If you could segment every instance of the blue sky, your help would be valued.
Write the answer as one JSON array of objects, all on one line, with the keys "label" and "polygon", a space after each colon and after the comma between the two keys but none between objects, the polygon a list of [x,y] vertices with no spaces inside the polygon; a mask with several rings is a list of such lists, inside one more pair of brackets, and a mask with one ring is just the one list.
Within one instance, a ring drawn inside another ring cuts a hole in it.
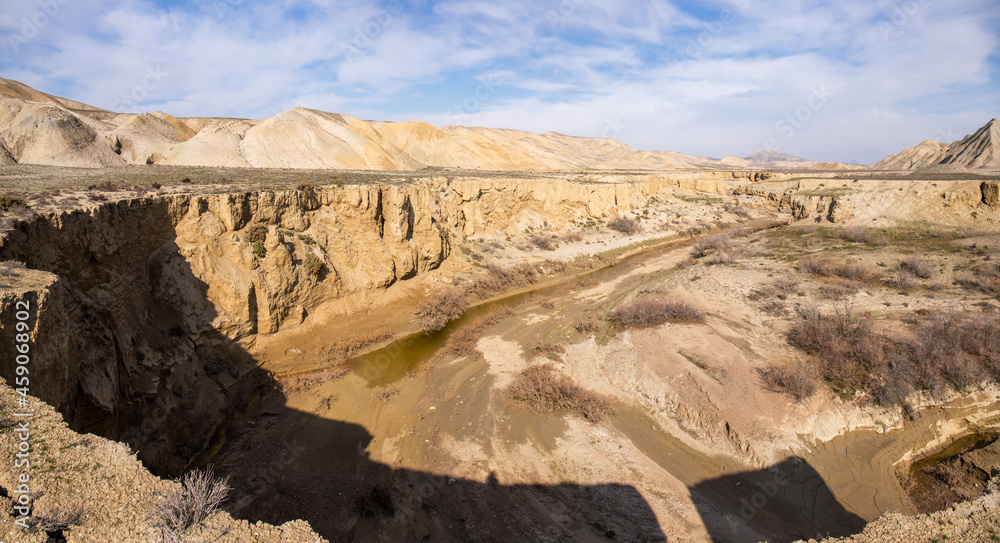
[{"label": "blue sky", "polygon": [[346,113],[366,119],[472,125],[614,138],[640,149],[677,151],[706,156],[744,155],[766,148],[819,160],[872,162],[926,139],[952,142],[1000,115],[1000,4],[994,0],[884,0],[864,1],[740,0],[700,2],[584,0],[435,1],[243,0],[167,1],[23,0],[0,7],[0,75],[48,92],[117,111],[164,111],[179,116],[225,116],[263,118],[296,106]]}]

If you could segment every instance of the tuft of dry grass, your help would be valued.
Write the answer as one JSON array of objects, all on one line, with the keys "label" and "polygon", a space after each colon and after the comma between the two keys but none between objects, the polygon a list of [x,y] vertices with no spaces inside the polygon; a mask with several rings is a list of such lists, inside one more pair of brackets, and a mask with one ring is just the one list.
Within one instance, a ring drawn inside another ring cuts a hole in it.
[{"label": "tuft of dry grass", "polygon": [[558,373],[550,363],[529,367],[520,373],[511,385],[509,391],[512,406],[528,410],[534,413],[543,414],[562,412],[574,412],[593,422],[597,422],[614,412],[610,402],[599,394],[585,389],[574,383],[566,376]]},{"label": "tuft of dry grass", "polygon": [[675,296],[653,295],[633,300],[617,307],[610,312],[608,316],[609,321],[620,327],[637,326],[641,327],[662,324],[669,321],[684,321],[701,322],[704,317],[704,311],[688,300]]},{"label": "tuft of dry grass", "polygon": [[183,541],[188,530],[199,525],[218,510],[219,505],[225,500],[231,488],[228,483],[228,478],[217,479],[210,469],[206,471],[197,470],[188,473],[180,480],[181,488],[167,494],[162,501],[155,506],[152,515],[155,527],[159,533],[161,541],[170,543]]},{"label": "tuft of dry grass", "polygon": [[862,243],[880,246],[887,246],[889,242],[888,238],[877,231],[871,230],[859,225],[845,227],[839,227],[832,232],[832,237],[839,239],[845,239],[857,243]]},{"label": "tuft of dry grass", "polygon": [[456,289],[434,291],[416,310],[415,314],[422,329],[425,333],[432,333],[443,329],[449,322],[462,316],[465,312],[468,306],[465,296]]}]

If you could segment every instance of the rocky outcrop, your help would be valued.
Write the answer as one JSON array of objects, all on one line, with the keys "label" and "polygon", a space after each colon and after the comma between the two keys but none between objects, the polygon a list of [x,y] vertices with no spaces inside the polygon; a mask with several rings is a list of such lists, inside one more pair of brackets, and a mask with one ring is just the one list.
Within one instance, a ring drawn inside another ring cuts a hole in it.
[{"label": "rocky outcrop", "polygon": [[[118,201],[87,210],[53,214],[18,224],[0,242],[0,261],[14,259],[53,275],[50,283],[22,292],[3,293],[0,314],[25,296],[35,297],[39,312],[33,335],[37,367],[36,394],[57,408],[76,430],[95,433],[130,444],[159,473],[180,471],[241,397],[249,397],[246,388],[256,386],[255,365],[244,349],[260,333],[272,333],[289,324],[298,324],[316,305],[363,290],[379,289],[437,267],[449,254],[448,240],[439,228],[442,216],[429,187],[369,185],[320,190],[177,196]],[[13,329],[5,328],[0,337],[5,354],[13,345]],[[7,380],[13,376],[12,357],[3,356],[0,372]],[[303,265],[313,259],[322,265],[318,268]],[[261,238],[257,246],[250,244],[250,237]]]},{"label": "rocky outcrop", "polygon": [[982,203],[991,207],[1000,207],[1000,183],[994,181],[992,182],[983,182],[981,185]]}]

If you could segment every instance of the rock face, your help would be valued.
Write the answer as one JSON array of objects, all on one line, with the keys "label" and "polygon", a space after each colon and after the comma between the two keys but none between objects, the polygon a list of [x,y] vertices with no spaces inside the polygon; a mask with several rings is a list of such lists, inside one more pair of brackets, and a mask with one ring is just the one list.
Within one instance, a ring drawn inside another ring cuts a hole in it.
[{"label": "rock face", "polygon": [[983,182],[981,186],[982,198],[982,202],[987,205],[993,207],[1000,207],[1000,183],[996,182]]}]

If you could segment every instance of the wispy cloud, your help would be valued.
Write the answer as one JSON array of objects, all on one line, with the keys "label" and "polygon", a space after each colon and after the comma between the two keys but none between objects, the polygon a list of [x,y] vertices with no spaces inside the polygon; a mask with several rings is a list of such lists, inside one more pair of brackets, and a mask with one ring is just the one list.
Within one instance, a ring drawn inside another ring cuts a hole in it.
[{"label": "wispy cloud", "polygon": [[[805,2],[798,0],[718,0],[710,2],[581,0],[492,2],[480,0],[349,2],[338,0],[217,0],[206,3],[123,0],[110,9],[96,0],[54,0],[10,3],[0,15],[0,75],[98,106],[138,111],[160,109],[182,116],[240,116],[260,118],[297,105],[393,120],[422,120],[443,126],[460,103],[461,123],[590,136],[610,135],[639,148],[676,150],[697,155],[742,155],[769,145],[818,160],[875,160],[924,139],[970,132],[1000,112],[1000,6],[993,0],[969,0],[947,3],[916,0]],[[822,104],[813,97],[822,88]]]}]

